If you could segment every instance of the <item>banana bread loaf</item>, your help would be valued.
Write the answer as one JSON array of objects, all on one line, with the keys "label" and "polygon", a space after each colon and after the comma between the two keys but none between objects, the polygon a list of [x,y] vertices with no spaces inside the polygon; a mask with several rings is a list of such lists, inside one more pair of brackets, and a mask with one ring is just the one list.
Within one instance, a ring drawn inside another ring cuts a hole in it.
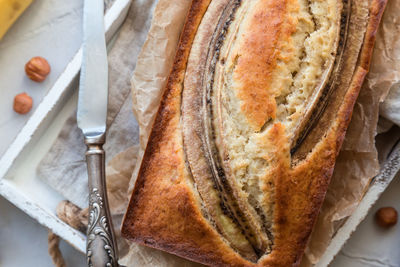
[{"label": "banana bread loaf", "polygon": [[358,93],[368,70],[375,36],[386,0],[193,0],[181,38],[176,57],[153,128],[122,228],[123,235],[127,238],[145,245],[156,248],[211,266],[298,266],[325,195]]}]

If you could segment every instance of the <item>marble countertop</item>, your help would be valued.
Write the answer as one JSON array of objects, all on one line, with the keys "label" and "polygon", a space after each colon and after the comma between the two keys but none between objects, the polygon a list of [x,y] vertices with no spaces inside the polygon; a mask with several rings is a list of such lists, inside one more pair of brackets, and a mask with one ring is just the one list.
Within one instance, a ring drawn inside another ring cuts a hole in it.
[{"label": "marble countertop", "polygon": [[[81,27],[82,1],[78,0],[61,1],[51,0],[36,0],[27,10],[21,18],[0,43],[0,51],[6,48],[9,53],[0,53],[0,67],[3,74],[0,78],[1,97],[0,114],[0,157],[29,117],[16,114],[12,111],[12,103],[14,95],[24,91],[32,95],[37,105],[63,70],[81,44]],[[373,219],[374,212],[379,208],[385,206],[392,206],[400,211],[400,177],[396,177],[387,190],[355,232],[331,265],[335,267],[359,267],[363,266],[380,267],[400,267],[400,224],[388,230],[383,230],[376,226]],[[47,230],[6,200],[0,197],[0,266],[22,266],[53,266],[47,251]],[[23,72],[23,67],[26,61],[30,58],[39,55],[46,57],[52,66],[52,73],[44,84],[36,84],[27,79]],[[63,241],[60,248],[66,259],[68,266],[86,266],[85,257]],[[16,31],[24,33],[22,38],[16,38]]]}]

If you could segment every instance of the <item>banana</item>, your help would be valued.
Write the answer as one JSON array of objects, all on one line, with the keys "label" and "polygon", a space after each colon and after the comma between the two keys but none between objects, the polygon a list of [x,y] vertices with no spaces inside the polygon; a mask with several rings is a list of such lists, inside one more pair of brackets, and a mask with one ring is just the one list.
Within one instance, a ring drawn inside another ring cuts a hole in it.
[{"label": "banana", "polygon": [[25,10],[33,1],[34,0],[0,0],[0,40],[1,40],[8,30]]}]

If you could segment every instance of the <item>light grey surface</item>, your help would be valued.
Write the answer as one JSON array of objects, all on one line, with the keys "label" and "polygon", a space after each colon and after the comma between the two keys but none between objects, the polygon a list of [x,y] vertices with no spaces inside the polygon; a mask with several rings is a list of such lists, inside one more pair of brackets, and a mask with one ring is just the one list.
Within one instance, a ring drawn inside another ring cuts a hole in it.
[{"label": "light grey surface", "polygon": [[374,222],[374,215],[377,210],[382,207],[389,206],[395,207],[399,213],[400,209],[400,175],[397,175],[388,188],[382,196],[373,207],[366,218],[358,227],[356,231],[352,236],[331,265],[331,267],[342,267],[344,266],[359,267],[369,266],[374,267],[396,267],[400,266],[400,255],[399,251],[400,245],[400,225],[398,224],[392,228],[388,229],[382,229]]},{"label": "light grey surface", "polygon": [[[40,102],[65,68],[67,64],[72,58],[79,48],[81,44],[82,26],[82,0],[70,0],[66,1],[52,0],[35,0],[4,37],[0,42],[0,87],[1,91],[0,108],[0,157],[2,156],[9,145],[15,138]],[[24,66],[27,61],[34,56],[41,56],[47,59],[51,67],[51,72],[47,78],[43,83],[37,83],[32,81],[25,75]],[[34,103],[32,111],[25,115],[20,115],[14,112],[12,108],[13,100],[15,95],[22,92],[26,92],[33,97]]]},{"label": "light grey surface", "polygon": [[[0,267],[26,267],[30,266],[35,267],[49,267],[54,266],[50,257],[47,251],[48,246],[47,239],[48,231],[43,227],[27,215],[15,207],[2,197],[0,197]],[[86,266],[86,261],[85,256],[74,249],[62,240],[60,247],[66,261],[67,266],[80,267]]]}]

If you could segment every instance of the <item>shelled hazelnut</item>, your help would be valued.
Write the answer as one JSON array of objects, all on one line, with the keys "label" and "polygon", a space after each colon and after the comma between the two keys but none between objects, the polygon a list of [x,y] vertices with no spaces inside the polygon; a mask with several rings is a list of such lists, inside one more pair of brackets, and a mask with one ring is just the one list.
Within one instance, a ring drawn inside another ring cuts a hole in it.
[{"label": "shelled hazelnut", "polygon": [[33,104],[33,100],[32,99],[29,95],[25,93],[21,93],[21,94],[16,95],[14,99],[14,106],[13,104],[14,111],[20,114],[24,114],[28,113],[31,109]]},{"label": "shelled hazelnut", "polygon": [[32,80],[36,82],[40,82],[44,81],[51,70],[50,66],[46,59],[42,57],[33,57],[31,60],[26,63],[25,67],[25,71],[28,77]]},{"label": "shelled hazelnut", "polygon": [[379,226],[386,228],[388,228],[395,225],[397,222],[398,214],[396,210],[392,207],[383,207],[378,210],[375,215],[376,222],[377,222]]}]

